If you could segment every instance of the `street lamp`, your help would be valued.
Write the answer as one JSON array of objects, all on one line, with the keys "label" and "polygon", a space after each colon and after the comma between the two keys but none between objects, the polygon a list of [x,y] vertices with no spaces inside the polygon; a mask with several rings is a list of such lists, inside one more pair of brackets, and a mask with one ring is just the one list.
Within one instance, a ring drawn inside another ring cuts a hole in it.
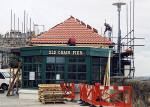
[{"label": "street lamp", "polygon": [[118,1],[120,2],[116,2],[111,5],[117,6],[118,10],[118,51],[117,49],[118,53],[118,64],[119,62],[118,67],[118,71],[121,76],[121,35],[120,22],[120,18],[121,6],[125,5],[127,4],[122,2]]}]

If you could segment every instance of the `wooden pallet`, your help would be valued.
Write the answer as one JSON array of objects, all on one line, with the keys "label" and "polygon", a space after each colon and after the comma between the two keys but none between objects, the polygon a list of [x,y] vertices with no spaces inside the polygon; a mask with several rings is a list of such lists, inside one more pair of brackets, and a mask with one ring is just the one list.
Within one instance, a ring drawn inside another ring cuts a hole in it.
[{"label": "wooden pallet", "polygon": [[43,103],[43,104],[48,103],[55,103],[53,104],[58,103],[63,103],[65,101],[64,98],[64,94],[60,86],[61,85],[55,84],[39,84],[41,85],[37,85],[39,86],[38,97],[39,101]]}]

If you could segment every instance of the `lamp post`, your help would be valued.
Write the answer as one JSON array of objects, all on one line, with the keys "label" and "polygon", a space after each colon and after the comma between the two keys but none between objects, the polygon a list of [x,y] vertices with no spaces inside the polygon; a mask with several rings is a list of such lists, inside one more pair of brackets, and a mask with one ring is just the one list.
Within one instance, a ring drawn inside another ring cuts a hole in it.
[{"label": "lamp post", "polygon": [[115,6],[117,6],[118,10],[118,51],[117,49],[118,53],[118,70],[120,76],[121,74],[121,35],[120,22],[120,18],[121,6],[126,5],[126,3],[121,2],[117,2],[112,4]]}]

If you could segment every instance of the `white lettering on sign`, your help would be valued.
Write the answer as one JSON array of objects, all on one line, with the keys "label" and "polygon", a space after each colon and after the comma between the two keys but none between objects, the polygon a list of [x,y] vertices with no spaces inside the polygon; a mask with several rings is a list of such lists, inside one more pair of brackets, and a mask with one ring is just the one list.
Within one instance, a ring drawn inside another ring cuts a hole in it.
[{"label": "white lettering on sign", "polygon": [[52,55],[84,55],[84,52],[82,51],[75,51],[61,50],[59,51],[55,50],[49,50],[49,54]]},{"label": "white lettering on sign", "polygon": [[55,50],[51,50],[50,52],[49,50],[49,54],[54,55],[56,54],[56,51]]},{"label": "white lettering on sign", "polygon": [[73,55],[83,55],[83,52],[81,51],[73,51]]},{"label": "white lettering on sign", "polygon": [[58,51],[58,54],[63,55],[70,55],[70,51]]}]

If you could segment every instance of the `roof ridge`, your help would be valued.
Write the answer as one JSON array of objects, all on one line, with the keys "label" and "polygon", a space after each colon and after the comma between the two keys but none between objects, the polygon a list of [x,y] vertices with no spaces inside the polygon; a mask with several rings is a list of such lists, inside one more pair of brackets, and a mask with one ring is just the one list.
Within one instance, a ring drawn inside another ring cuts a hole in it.
[{"label": "roof ridge", "polygon": [[[98,33],[98,30],[94,28],[88,24],[86,24],[82,21],[76,18],[76,22],[77,20],[80,24],[80,25],[84,26],[91,31],[92,29],[93,33]],[[101,36],[101,35],[100,34],[100,36]]]},{"label": "roof ridge", "polygon": [[86,24],[82,21],[72,16],[69,17],[69,18],[53,27],[43,34],[42,34],[36,38],[32,39],[31,42],[38,43],[67,43],[68,39],[71,37],[75,37],[77,39],[77,43],[98,43],[103,44],[101,43],[108,44],[106,43],[111,44],[112,42],[113,41],[109,41],[109,39],[102,36],[103,35],[98,34],[98,30],[92,27],[88,24]]}]

